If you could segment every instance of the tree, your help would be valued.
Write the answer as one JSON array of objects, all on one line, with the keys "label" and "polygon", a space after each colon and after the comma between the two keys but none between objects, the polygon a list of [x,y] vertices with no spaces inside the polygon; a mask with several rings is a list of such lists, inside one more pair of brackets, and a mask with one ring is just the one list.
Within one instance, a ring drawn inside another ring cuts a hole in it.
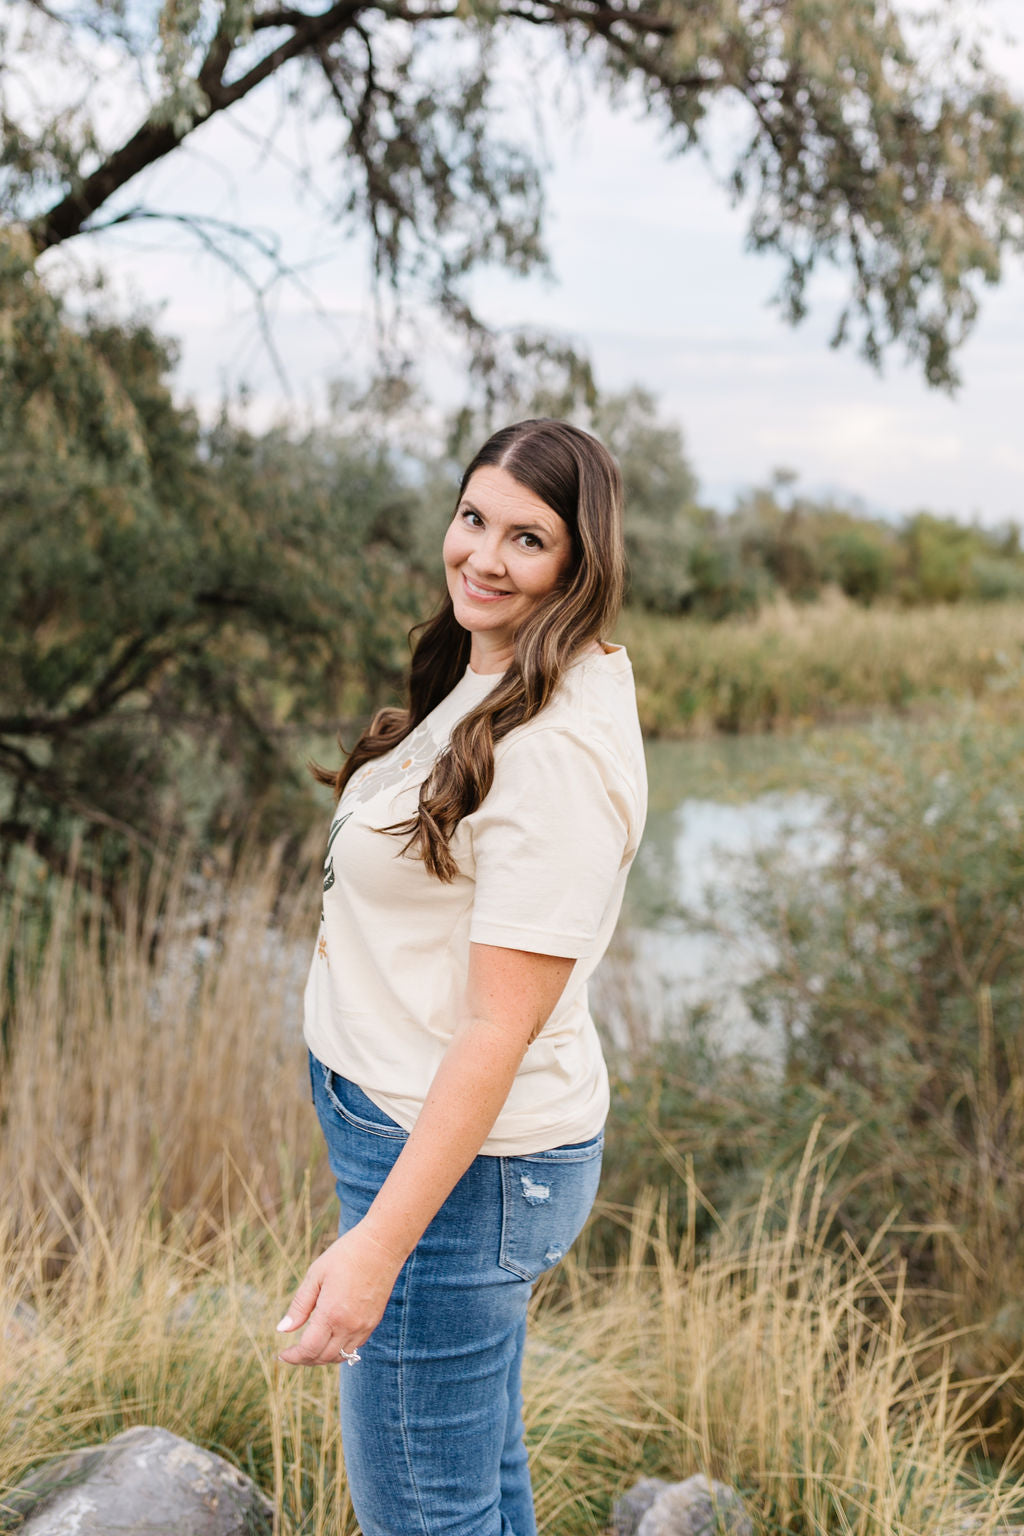
[{"label": "tree", "polygon": [[32,269],[29,242],[0,235],[0,472],[4,511],[0,529],[0,845],[30,844],[55,870],[67,869],[76,833],[84,839],[83,868],[111,892],[128,845],[144,850],[185,831],[229,845],[253,829],[303,831],[294,801],[307,777],[290,722],[337,721],[346,701],[360,705],[401,675],[402,612],[418,605],[399,549],[416,500],[378,437],[268,432],[258,439],[225,417],[204,435],[191,412],[175,406],[166,383],[170,351],[145,324],[72,326]]},{"label": "tree", "polygon": [[[982,529],[961,524],[951,517],[943,517],[921,510],[908,520],[901,537],[907,563],[903,586],[906,600],[930,603],[957,602],[969,596],[988,595],[977,591],[975,564],[976,559],[993,563],[995,539]],[[993,592],[993,596],[1015,596],[1013,577],[1019,575],[1011,559],[1003,561],[1007,589],[1005,593]]]},{"label": "tree", "polygon": [[691,607],[696,583],[693,568],[695,551],[704,543],[711,518],[696,505],[697,479],[685,453],[681,430],[658,419],[655,397],[642,388],[634,388],[624,393],[602,396],[594,414],[593,427],[617,459],[622,473],[626,508],[626,540],[629,569],[628,602],[657,612],[678,613]]},{"label": "tree", "polygon": [[[640,97],[680,150],[702,142],[711,104],[721,97],[743,102],[748,132],[729,175],[731,187],[752,197],[751,243],[785,258],[781,300],[792,321],[804,314],[808,278],[822,259],[839,264],[851,278],[833,340],[854,340],[873,363],[900,339],[934,385],[955,382],[954,352],[976,317],[979,284],[997,281],[1005,253],[1021,249],[1024,188],[1024,112],[970,41],[932,12],[911,22],[894,0],[336,0],[305,5],[284,0],[141,0],[10,0],[0,43],[3,206],[28,228],[38,252],[148,211],[130,200],[138,176],[272,80],[281,81],[289,109],[299,114],[331,113],[336,127],[336,215],[369,224],[378,272],[397,288],[423,282],[450,320],[472,327],[465,278],[478,263],[495,260],[522,271],[541,260],[541,177],[533,156],[493,135],[492,68],[498,43],[528,34],[546,37],[610,91]],[[134,125],[122,132],[102,93],[89,80],[119,81],[123,99],[138,103]],[[47,102],[64,82],[63,100],[47,111],[33,90],[45,68]]]}]

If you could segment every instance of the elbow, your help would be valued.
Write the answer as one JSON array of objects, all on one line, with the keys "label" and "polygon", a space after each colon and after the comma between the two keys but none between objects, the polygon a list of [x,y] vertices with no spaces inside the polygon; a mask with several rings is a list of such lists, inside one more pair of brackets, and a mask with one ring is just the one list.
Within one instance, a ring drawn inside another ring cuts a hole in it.
[{"label": "elbow", "polygon": [[475,1048],[513,1058],[518,1066],[528,1047],[541,1033],[547,1019],[531,1014],[506,1017],[484,1010],[476,1010],[464,1015],[454,1039],[465,1039],[472,1042]]}]

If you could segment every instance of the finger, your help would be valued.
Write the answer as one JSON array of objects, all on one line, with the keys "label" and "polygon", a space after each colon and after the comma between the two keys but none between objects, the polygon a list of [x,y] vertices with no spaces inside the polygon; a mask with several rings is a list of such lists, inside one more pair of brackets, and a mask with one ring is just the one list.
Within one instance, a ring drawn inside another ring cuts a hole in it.
[{"label": "finger", "polygon": [[285,1363],[305,1365],[337,1362],[340,1358],[340,1346],[329,1322],[322,1315],[314,1314],[301,1338],[278,1356]]},{"label": "finger", "polygon": [[291,1332],[302,1326],[313,1311],[320,1293],[322,1280],[310,1269],[297,1289],[285,1314],[276,1326],[277,1332]]}]

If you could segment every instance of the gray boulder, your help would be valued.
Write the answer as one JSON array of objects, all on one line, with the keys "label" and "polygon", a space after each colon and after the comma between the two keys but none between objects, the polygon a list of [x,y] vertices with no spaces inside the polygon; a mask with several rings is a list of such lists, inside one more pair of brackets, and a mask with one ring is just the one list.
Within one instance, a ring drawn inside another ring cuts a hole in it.
[{"label": "gray boulder", "polygon": [[245,1284],[237,1288],[214,1286],[189,1292],[181,1298],[170,1313],[170,1326],[176,1330],[186,1331],[205,1322],[212,1322],[226,1313],[239,1312],[249,1319],[265,1321],[271,1324],[277,1319],[268,1317],[272,1308],[279,1310],[276,1299],[270,1300],[253,1286]]},{"label": "gray boulder", "polygon": [[666,1480],[659,1478],[645,1478],[639,1480],[613,1504],[612,1515],[611,1536],[636,1536],[642,1518],[660,1494],[671,1486]]},{"label": "gray boulder", "polygon": [[270,1536],[274,1507],[250,1479],[225,1460],[161,1428],[141,1426],[120,1433],[105,1445],[90,1447],[55,1458],[33,1471],[4,1501],[7,1511],[24,1519],[17,1536],[173,1536]]},{"label": "gray boulder", "polygon": [[3,1324],[2,1335],[7,1344],[14,1347],[31,1342],[39,1335],[39,1321],[37,1311],[26,1301],[19,1299],[15,1303],[10,1315]]},{"label": "gray boulder", "polygon": [[33,1370],[48,1369],[59,1371],[67,1365],[66,1356],[59,1346],[46,1336],[35,1309],[24,1300],[18,1300],[0,1328],[0,1335],[9,1355],[19,1359],[27,1366],[31,1360]]},{"label": "gray boulder", "polygon": [[753,1525],[738,1494],[729,1486],[699,1474],[680,1482],[668,1485],[655,1498],[641,1518],[635,1536],[713,1536],[717,1533],[724,1533],[728,1536],[753,1536]]},{"label": "gray boulder", "polygon": [[[6,1317],[0,1318],[0,1350],[14,1368],[7,1385],[0,1389],[0,1408],[4,1417],[16,1424],[23,1423],[35,1410],[40,1394],[45,1394],[47,1384],[66,1370],[68,1362],[64,1350],[47,1333],[34,1308],[24,1300],[18,1300]],[[0,1531],[3,1531],[2,1512],[4,1506],[0,1497]]]}]

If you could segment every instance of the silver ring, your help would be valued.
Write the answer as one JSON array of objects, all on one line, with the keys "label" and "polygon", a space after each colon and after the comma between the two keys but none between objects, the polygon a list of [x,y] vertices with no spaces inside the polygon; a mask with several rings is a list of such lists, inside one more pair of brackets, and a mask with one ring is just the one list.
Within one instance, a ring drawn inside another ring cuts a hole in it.
[{"label": "silver ring", "polygon": [[357,1349],[350,1352],[342,1348],[340,1351],[340,1358],[345,1361],[351,1366],[359,1362],[361,1357]]}]

